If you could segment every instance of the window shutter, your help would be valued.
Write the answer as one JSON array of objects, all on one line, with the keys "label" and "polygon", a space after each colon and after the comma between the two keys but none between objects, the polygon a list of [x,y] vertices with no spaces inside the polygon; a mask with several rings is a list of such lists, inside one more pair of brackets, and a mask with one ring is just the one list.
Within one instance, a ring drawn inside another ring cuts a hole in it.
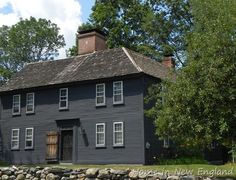
[{"label": "window shutter", "polygon": [[58,159],[58,141],[59,137],[57,132],[53,131],[49,132],[48,132],[46,136],[46,160],[51,161],[57,161]]}]

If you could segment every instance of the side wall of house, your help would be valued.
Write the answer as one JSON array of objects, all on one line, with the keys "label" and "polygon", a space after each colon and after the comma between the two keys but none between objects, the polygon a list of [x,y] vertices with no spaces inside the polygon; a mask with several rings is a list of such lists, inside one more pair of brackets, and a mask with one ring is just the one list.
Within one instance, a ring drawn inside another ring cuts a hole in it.
[{"label": "side wall of house", "polygon": [[[35,93],[35,113],[30,115],[26,115],[25,110],[26,92],[16,92],[13,94],[21,94],[21,116],[12,116],[12,94],[4,95],[1,97],[2,101],[2,110],[0,123],[1,125],[1,134],[3,145],[3,156],[6,161],[19,164],[24,163],[45,163],[46,149],[46,134],[50,131],[57,131],[60,129],[55,121],[58,120],[64,122],[71,119],[78,119],[80,125],[73,128],[73,163],[88,164],[124,163],[144,164],[144,146],[143,117],[143,103],[142,78],[119,79],[116,80],[123,80],[124,90],[124,104],[120,105],[113,105],[113,95],[112,80],[97,82],[98,83],[106,83],[106,106],[102,107],[95,107],[96,83],[80,84],[74,85],[69,87],[69,110],[65,111],[59,111],[58,103],[59,101],[59,88],[55,88],[42,90],[28,91]],[[124,122],[124,147],[113,147],[113,122]],[[96,148],[96,123],[106,123],[106,146],[103,148]],[[31,150],[25,150],[25,128],[34,127],[34,148]],[[20,128],[20,146],[19,150],[11,150],[11,130],[15,128]],[[85,133],[81,133],[81,126]],[[62,86],[66,88],[68,86]]]},{"label": "side wall of house", "polygon": [[[150,164],[157,163],[156,160],[157,162],[156,158],[164,157],[168,156],[169,150],[168,148],[164,148],[163,144],[163,140],[159,140],[158,137],[155,132],[155,127],[154,120],[150,118],[148,118],[144,113],[144,119],[145,139],[145,147],[146,145],[145,152],[145,156],[146,164]],[[148,88],[155,84],[159,83],[162,81],[160,79],[154,78],[150,76],[144,76],[143,80],[144,82],[144,91],[143,89],[144,99],[148,94]],[[145,104],[144,102],[144,111],[152,107],[154,105],[151,103]]]}]

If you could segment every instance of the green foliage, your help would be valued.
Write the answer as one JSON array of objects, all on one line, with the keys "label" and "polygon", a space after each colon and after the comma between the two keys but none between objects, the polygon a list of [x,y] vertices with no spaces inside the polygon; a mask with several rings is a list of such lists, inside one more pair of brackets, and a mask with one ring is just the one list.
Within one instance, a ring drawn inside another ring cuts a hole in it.
[{"label": "green foliage", "polygon": [[11,165],[9,163],[4,161],[0,161],[0,167],[5,167]]},{"label": "green foliage", "polygon": [[236,144],[233,144],[231,150],[227,153],[231,154],[232,158],[232,163],[235,163],[236,159]]},{"label": "green foliage", "polygon": [[66,50],[66,56],[68,57],[77,56],[78,54],[78,47],[76,46],[72,46],[72,47]]},{"label": "green foliage", "polygon": [[0,27],[0,72],[3,79],[7,79],[15,72],[19,70],[23,67],[25,63],[34,62],[41,60],[43,61],[45,60],[52,59],[58,55],[58,49],[64,46],[65,44],[63,36],[59,34],[59,29],[56,24],[52,23],[45,19],[35,19],[33,16],[28,19],[22,19],[16,24],[10,27],[4,26]]},{"label": "green foliage", "polygon": [[[193,32],[188,37],[188,65],[179,72],[175,82],[164,83],[166,88],[162,95],[165,101],[165,104],[156,104],[155,109],[159,112],[151,113],[154,117],[158,134],[163,137],[167,134],[175,141],[180,143],[183,142],[192,146],[205,147],[215,140],[222,143],[230,148],[236,139],[236,55],[235,51],[236,47],[236,1],[225,1],[217,0],[213,1],[197,0],[192,0],[191,3],[194,22]],[[154,93],[153,96],[159,96]]]},{"label": "green foliage", "polygon": [[182,158],[169,159],[159,158],[161,159],[156,159],[156,160],[155,164],[162,165],[183,165],[198,164],[208,164],[208,162],[202,158],[190,157],[180,157]]},{"label": "green foliage", "polygon": [[109,48],[124,46],[138,52],[153,58],[158,59],[162,58],[164,54],[174,54],[179,63],[183,63],[185,58],[186,43],[185,38],[187,33],[191,30],[192,22],[190,11],[189,1],[155,0],[115,0],[117,1],[109,0],[97,0],[92,12],[89,23],[84,24],[80,29],[88,29],[96,27],[108,33],[107,44]]}]

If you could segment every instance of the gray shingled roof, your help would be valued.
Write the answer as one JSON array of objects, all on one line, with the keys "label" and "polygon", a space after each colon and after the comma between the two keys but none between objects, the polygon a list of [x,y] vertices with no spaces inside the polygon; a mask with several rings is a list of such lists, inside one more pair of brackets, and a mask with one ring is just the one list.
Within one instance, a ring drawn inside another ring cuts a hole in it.
[{"label": "gray shingled roof", "polygon": [[117,48],[96,52],[91,54],[60,60],[31,63],[25,66],[21,71],[17,73],[4,85],[0,88],[0,92],[13,90],[22,89],[59,84],[82,81],[91,80],[114,77],[132,74],[143,73],[147,74],[154,77],[162,79],[168,77],[170,73],[169,69],[164,66],[160,63],[125,48]]}]

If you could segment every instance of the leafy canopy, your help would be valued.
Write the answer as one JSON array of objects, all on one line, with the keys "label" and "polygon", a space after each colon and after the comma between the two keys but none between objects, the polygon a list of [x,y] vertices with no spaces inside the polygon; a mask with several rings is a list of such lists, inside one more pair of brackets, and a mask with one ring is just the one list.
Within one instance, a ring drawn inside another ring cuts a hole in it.
[{"label": "leafy canopy", "polygon": [[184,61],[186,46],[185,38],[187,33],[191,30],[192,22],[192,18],[190,13],[190,9],[189,1],[155,0],[97,0],[93,9],[89,22],[82,25],[78,30],[84,30],[91,29],[91,27],[100,29],[108,33],[107,44],[109,48],[124,46],[133,50],[141,53],[155,59],[161,59],[163,55],[174,54],[177,60],[181,65]]},{"label": "leafy canopy", "polygon": [[194,22],[194,26],[193,31],[188,38],[188,65],[178,73],[177,81],[164,83],[165,89],[161,94],[156,90],[150,90],[150,98],[156,100],[160,99],[160,94],[164,100],[164,103],[158,103],[146,113],[150,116],[154,118],[158,134],[163,137],[169,135],[174,141],[186,144],[205,146],[209,145],[212,141],[217,140],[228,146],[235,144],[236,138],[236,47],[236,1],[228,1],[216,0],[212,1],[198,0],[192,0],[191,3]]},{"label": "leafy canopy", "polygon": [[4,26],[0,27],[0,72],[3,79],[9,78],[13,73],[19,70],[23,67],[25,63],[34,62],[40,61],[40,60],[44,61],[49,59],[53,59],[54,57],[58,55],[58,49],[65,45],[64,38],[63,36],[59,34],[59,29],[57,25],[48,20],[44,19],[35,19],[33,16],[28,19],[22,19],[16,24],[10,27]]}]

